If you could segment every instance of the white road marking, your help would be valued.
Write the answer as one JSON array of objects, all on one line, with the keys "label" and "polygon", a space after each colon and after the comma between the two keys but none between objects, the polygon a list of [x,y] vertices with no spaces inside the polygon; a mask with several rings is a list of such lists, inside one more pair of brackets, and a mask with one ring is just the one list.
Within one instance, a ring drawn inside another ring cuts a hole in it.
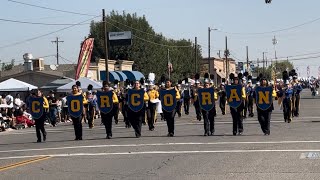
[{"label": "white road marking", "polygon": [[0,151],[0,153],[23,152],[41,151],[54,150],[77,149],[94,148],[118,147],[134,147],[155,146],[177,146],[198,145],[221,145],[242,144],[288,144],[309,143],[320,143],[320,141],[266,141],[256,142],[252,141],[254,142],[209,142],[205,143],[197,142],[177,143],[162,143],[142,144],[108,144],[96,145],[78,146],[58,147],[47,148],[29,149],[22,149],[8,150]]},{"label": "white road marking", "polygon": [[63,154],[59,154],[39,155],[21,156],[1,157],[0,160],[17,159],[27,158],[42,157],[46,156],[53,157],[66,157],[87,156],[102,156],[123,155],[136,155],[157,154],[194,154],[215,153],[248,153],[275,152],[320,152],[320,149],[297,149],[299,150],[294,149],[288,150],[289,149],[281,150],[266,149],[264,150],[227,150],[207,151],[153,151],[133,152],[126,152],[106,153],[81,153]]},{"label": "white road marking", "polygon": [[[20,130],[15,131],[5,132],[1,132],[0,135],[16,135],[33,134],[35,133],[35,129],[25,129],[25,130],[18,131]],[[303,122],[308,122],[315,121],[315,119],[319,120],[320,123],[320,117],[302,117],[298,119],[293,119],[292,123]],[[71,127],[67,127],[69,128],[50,128],[46,129],[47,132],[56,133],[65,132],[65,130],[72,130],[75,128]],[[189,123],[178,123],[174,124],[177,126],[192,125],[203,125],[203,121],[198,122],[198,121],[195,122],[189,121]],[[244,124],[257,124],[259,123],[258,120],[252,119],[246,119],[245,121],[244,119]],[[232,124],[231,119],[229,120],[231,121],[220,121],[216,119],[215,125],[216,124]],[[284,123],[284,120],[282,119],[280,119],[276,118],[272,119],[271,123]],[[162,122],[159,122],[155,125],[159,127],[167,126],[166,123]],[[94,129],[98,129],[102,130],[105,128],[102,126],[98,126]],[[113,129],[127,129],[124,127],[113,127]],[[89,130],[89,128],[84,128],[84,130]]]}]

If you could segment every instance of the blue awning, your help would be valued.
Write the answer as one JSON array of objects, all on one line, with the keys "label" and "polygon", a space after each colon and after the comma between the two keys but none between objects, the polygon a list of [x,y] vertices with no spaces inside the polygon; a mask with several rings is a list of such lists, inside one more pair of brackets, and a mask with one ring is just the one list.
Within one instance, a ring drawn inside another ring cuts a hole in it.
[{"label": "blue awning", "polygon": [[113,71],[117,73],[120,78],[120,81],[126,81],[127,77],[122,71]]},{"label": "blue awning", "polygon": [[141,72],[137,71],[121,71],[127,76],[127,80],[128,79],[131,81],[136,81],[142,79],[140,78],[144,78],[144,76]]},{"label": "blue awning", "polygon": [[[116,72],[112,71],[110,71],[109,74],[109,81],[112,82],[116,80],[120,81],[120,78]],[[104,71],[100,71],[100,80],[106,80],[106,72]]]}]

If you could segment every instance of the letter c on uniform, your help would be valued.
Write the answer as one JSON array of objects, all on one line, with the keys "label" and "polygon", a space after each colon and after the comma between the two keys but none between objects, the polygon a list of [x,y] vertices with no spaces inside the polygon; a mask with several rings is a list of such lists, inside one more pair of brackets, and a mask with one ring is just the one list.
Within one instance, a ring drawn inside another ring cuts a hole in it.
[{"label": "letter c on uniform", "polygon": [[142,103],[140,101],[136,101],[136,98],[141,98],[140,94],[132,94],[131,97],[131,102],[132,106],[138,106]]},{"label": "letter c on uniform", "polygon": [[32,101],[32,112],[35,113],[40,113],[40,108],[39,105],[40,107],[40,102],[38,101]]}]

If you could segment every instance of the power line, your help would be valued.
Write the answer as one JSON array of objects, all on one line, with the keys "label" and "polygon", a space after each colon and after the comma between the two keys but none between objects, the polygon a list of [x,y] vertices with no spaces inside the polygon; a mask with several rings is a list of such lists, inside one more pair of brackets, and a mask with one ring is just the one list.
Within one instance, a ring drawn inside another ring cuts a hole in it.
[{"label": "power line", "polygon": [[263,32],[256,32],[244,33],[234,32],[230,32],[218,30],[216,31],[223,33],[237,35],[255,35],[270,34],[280,32],[287,31],[289,30],[298,28],[305,25],[313,23],[320,20],[320,17],[317,18],[294,26],[289,27],[276,30]]},{"label": "power line", "polygon": [[36,5],[22,2],[13,0],[7,0],[10,2],[24,5],[28,6],[33,7],[44,9],[53,11],[66,13],[78,15],[89,16],[95,17],[97,15],[94,15],[82,13],[69,11],[56,9],[43,6]]},{"label": "power line", "polygon": [[38,22],[22,21],[18,20],[6,19],[0,18],[0,21],[8,22],[17,23],[25,24],[40,25],[55,26],[62,26],[77,25],[86,25],[91,23],[74,24],[70,23],[46,23]]},{"label": "power line", "polygon": [[71,25],[55,31],[51,32],[38,36],[31,38],[25,40],[10,44],[2,46],[0,46],[0,49],[2,49],[10,47],[21,44],[31,41],[47,36],[61,31],[68,29],[77,25],[78,24],[79,24],[89,21],[98,17],[100,17],[100,15],[86,20],[84,21],[82,21],[76,24]]}]

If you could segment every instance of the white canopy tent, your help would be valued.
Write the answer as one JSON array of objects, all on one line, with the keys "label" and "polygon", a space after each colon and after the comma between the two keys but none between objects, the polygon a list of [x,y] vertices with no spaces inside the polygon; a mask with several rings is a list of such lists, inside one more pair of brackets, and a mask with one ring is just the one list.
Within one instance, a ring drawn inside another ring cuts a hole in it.
[{"label": "white canopy tent", "polygon": [[[85,78],[81,78],[76,81],[79,81],[81,84],[81,89],[85,91],[86,91],[89,84],[91,84],[93,87],[93,89],[100,89],[102,88],[102,84],[93,80],[89,79],[84,77]],[[67,92],[71,91],[72,86],[76,84],[76,82],[74,79],[73,81],[69,83],[57,88],[57,92]]]},{"label": "white canopy tent", "polygon": [[16,92],[27,91],[35,89],[37,89],[39,88],[35,86],[24,82],[13,78],[11,78],[7,80],[0,83],[0,92]]}]

